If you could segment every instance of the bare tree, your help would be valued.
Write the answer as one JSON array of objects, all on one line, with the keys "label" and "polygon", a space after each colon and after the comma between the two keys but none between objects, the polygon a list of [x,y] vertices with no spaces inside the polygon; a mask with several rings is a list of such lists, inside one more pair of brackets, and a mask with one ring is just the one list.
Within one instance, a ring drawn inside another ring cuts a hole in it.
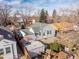
[{"label": "bare tree", "polygon": [[25,28],[28,22],[29,23],[30,18],[32,13],[33,10],[34,12],[34,8],[31,6],[28,6],[20,8],[19,7],[18,12],[19,12],[22,19],[24,23]]},{"label": "bare tree", "polygon": [[10,14],[11,10],[11,6],[7,5],[4,5],[0,6],[0,17],[2,24],[2,25],[6,26],[8,23],[8,18]]},{"label": "bare tree", "polygon": [[35,17],[36,15],[36,22],[39,22],[40,15],[41,11],[42,10],[38,9],[37,10],[34,14]]},{"label": "bare tree", "polygon": [[65,21],[73,23],[77,23],[79,18],[78,14],[79,16],[78,12],[79,14],[79,11],[78,10],[70,9],[66,8],[68,9],[61,9],[60,13],[62,14],[61,17],[62,20],[60,21]]}]

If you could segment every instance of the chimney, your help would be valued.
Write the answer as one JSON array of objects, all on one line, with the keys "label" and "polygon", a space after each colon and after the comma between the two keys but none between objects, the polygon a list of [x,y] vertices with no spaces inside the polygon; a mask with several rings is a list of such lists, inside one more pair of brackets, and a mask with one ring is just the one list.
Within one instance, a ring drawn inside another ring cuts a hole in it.
[{"label": "chimney", "polygon": [[3,35],[0,35],[0,41],[3,40]]}]

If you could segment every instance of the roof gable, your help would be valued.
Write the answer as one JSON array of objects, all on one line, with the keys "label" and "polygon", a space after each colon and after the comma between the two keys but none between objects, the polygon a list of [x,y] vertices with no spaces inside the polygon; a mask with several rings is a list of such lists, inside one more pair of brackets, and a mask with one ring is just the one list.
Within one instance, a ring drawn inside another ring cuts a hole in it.
[{"label": "roof gable", "polygon": [[41,32],[39,31],[43,30],[44,27],[49,25],[45,24],[47,23],[42,23],[36,22],[38,23],[35,23],[30,26],[34,31],[35,32]]}]

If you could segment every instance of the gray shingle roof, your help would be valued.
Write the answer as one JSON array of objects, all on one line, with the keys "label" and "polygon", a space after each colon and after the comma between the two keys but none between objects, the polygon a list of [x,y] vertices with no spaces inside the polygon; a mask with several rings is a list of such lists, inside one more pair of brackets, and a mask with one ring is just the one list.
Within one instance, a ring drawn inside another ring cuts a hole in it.
[{"label": "gray shingle roof", "polygon": [[4,27],[0,27],[0,35],[3,35],[4,39],[6,39],[10,40],[15,41],[12,31],[11,33],[10,30],[8,28]]},{"label": "gray shingle roof", "polygon": [[30,26],[34,31],[35,32],[39,32],[41,30],[46,26],[48,25],[46,23],[42,23],[36,22],[38,23],[33,24]]},{"label": "gray shingle roof", "polygon": [[28,30],[30,29],[21,29],[22,31],[26,33],[26,35],[32,35],[33,33]]}]

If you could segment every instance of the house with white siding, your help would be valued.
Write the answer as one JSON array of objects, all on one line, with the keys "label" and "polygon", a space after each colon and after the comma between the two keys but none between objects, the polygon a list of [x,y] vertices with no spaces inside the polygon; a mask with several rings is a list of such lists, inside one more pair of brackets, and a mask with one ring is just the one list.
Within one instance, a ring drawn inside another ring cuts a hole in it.
[{"label": "house with white siding", "polygon": [[13,35],[13,34],[8,28],[4,27],[0,27],[0,57],[3,59],[15,59],[13,58],[17,59],[18,57],[17,50],[16,41]]},{"label": "house with white siding", "polygon": [[17,59],[18,58],[17,51],[16,42],[14,41],[9,40],[5,39],[4,39],[2,35],[0,35],[0,59]]},{"label": "house with white siding", "polygon": [[44,38],[53,37],[55,36],[55,30],[56,32],[55,28],[52,28],[49,24],[36,22],[37,23],[34,23],[27,28],[25,29],[20,29],[18,33],[19,33],[19,35],[23,36],[23,37],[27,35],[31,35],[29,36],[32,37],[33,40],[39,40]]},{"label": "house with white siding", "polygon": [[33,24],[29,27],[31,30],[35,35],[37,40],[44,38],[50,37],[54,37],[55,35],[55,29],[50,26],[49,25],[45,23],[40,23],[38,22]]}]

